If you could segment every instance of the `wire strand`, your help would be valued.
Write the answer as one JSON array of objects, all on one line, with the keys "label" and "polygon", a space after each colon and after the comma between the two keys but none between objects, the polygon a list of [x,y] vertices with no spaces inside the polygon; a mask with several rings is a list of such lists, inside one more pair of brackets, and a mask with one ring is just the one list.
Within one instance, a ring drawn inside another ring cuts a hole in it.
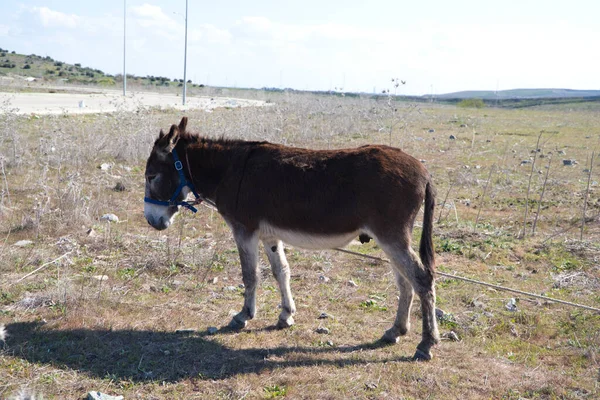
[{"label": "wire strand", "polygon": [[[436,271],[438,275],[471,283],[489,287],[496,289],[515,293],[531,297],[579,308],[600,313],[600,309],[593,307],[572,302],[553,298],[546,296],[498,285],[460,276],[452,274]],[[361,257],[388,263],[390,263],[390,260],[378,257],[363,254],[345,249],[337,248],[333,250]]]}]

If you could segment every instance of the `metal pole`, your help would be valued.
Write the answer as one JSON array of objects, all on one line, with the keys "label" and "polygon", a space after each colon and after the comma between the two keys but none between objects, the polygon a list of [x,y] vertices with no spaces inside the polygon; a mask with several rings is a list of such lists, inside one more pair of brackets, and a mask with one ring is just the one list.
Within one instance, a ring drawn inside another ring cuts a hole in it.
[{"label": "metal pole", "polygon": [[184,72],[183,93],[183,105],[187,104],[186,103],[186,99],[187,77],[186,73],[187,67],[187,37],[188,15],[188,0],[186,0],[186,5],[185,26],[185,35],[184,56]]},{"label": "metal pole", "polygon": [[123,96],[126,96],[126,84],[127,86],[126,77],[126,0],[124,0],[124,31],[123,52]]}]

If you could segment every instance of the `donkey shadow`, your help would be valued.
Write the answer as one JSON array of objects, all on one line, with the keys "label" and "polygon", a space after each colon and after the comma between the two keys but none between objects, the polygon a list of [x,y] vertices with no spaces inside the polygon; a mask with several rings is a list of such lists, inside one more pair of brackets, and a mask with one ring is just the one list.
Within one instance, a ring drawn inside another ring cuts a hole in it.
[{"label": "donkey shadow", "polygon": [[[363,364],[412,361],[412,358],[403,356],[385,357],[365,350],[375,350],[387,345],[379,341],[352,346],[336,347],[287,347],[232,349],[219,343],[207,332],[187,332],[183,333],[142,330],[102,330],[86,329],[56,330],[46,329],[43,324],[36,322],[10,323],[6,327],[8,334],[4,353],[32,362],[48,364],[58,368],[72,369],[84,372],[94,377],[118,380],[175,382],[187,378],[219,380],[241,374],[256,373],[281,368],[324,365],[343,367]],[[221,329],[218,334],[231,333],[226,329]],[[346,358],[345,354],[359,352]]]}]

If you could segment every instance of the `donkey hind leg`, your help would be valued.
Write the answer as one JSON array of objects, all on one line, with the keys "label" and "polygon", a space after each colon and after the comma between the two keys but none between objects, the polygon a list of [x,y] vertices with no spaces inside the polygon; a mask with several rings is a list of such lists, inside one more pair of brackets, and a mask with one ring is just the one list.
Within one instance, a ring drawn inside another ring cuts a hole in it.
[{"label": "donkey hind leg", "polygon": [[387,330],[382,338],[383,342],[393,343],[397,343],[400,336],[404,336],[410,329],[410,316],[414,295],[414,291],[410,282],[400,273],[395,266],[393,270],[397,285],[400,292],[397,314],[393,326]]},{"label": "donkey hind leg", "polygon": [[[399,248],[396,246],[381,246],[384,250],[393,261],[393,267],[401,275],[408,280],[418,295],[421,301],[422,321],[422,339],[418,346],[414,356],[414,360],[430,360],[432,357],[431,348],[440,341],[436,318],[435,317],[435,290],[433,277],[426,271],[418,255],[414,252],[410,246],[406,246],[406,248]],[[392,341],[396,324],[384,335],[383,340]],[[404,312],[400,304],[396,320],[402,320]]]},{"label": "donkey hind leg", "polygon": [[245,288],[243,309],[237,314],[233,318],[229,324],[229,327],[235,329],[242,329],[247,325],[247,321],[254,318],[256,311],[256,290],[259,282],[258,267],[258,235],[238,232],[234,232],[234,237],[237,245],[241,263],[243,281]]},{"label": "donkey hind leg", "polygon": [[282,301],[281,306],[282,308],[276,328],[281,329],[289,327],[294,324],[294,320],[293,316],[297,310],[291,293],[290,284],[290,268],[285,256],[283,245],[280,240],[272,239],[262,240],[272,269],[273,274],[277,282],[280,290]]}]

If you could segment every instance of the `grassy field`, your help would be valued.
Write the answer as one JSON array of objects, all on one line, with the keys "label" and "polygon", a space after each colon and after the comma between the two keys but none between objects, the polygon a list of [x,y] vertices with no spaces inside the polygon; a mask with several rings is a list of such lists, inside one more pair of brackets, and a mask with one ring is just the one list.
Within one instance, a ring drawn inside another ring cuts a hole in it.
[{"label": "grassy field", "polygon": [[[79,399],[92,390],[139,399],[210,399],[301,398],[318,399],[379,398],[592,399],[600,396],[600,314],[523,297],[441,277],[437,281],[437,304],[445,312],[439,321],[443,340],[428,363],[409,361],[421,334],[418,299],[412,312],[412,331],[396,346],[380,347],[376,342],[394,319],[397,295],[388,265],[336,252],[286,249],[292,272],[292,288],[298,309],[295,326],[285,331],[272,330],[278,315],[279,294],[263,253],[261,259],[262,283],[258,292],[258,314],[244,332],[220,330],[242,306],[241,274],[236,247],[222,218],[204,207],[195,215],[183,211],[169,231],[155,232],[143,218],[144,164],[158,131],[180,121],[181,112],[141,109],[134,113],[119,112],[107,115],[29,117],[0,112],[0,322],[6,326],[6,340],[0,343],[0,399],[28,392],[49,399]],[[597,163],[595,159],[588,190],[591,153],[599,144],[598,103],[519,109],[468,109],[431,104],[389,103],[370,99],[255,92],[251,96],[273,102],[271,107],[188,112],[189,128],[205,135],[257,139],[313,148],[344,148],[370,143],[393,144],[422,160],[431,172],[438,190],[434,235],[439,270],[600,308],[600,239]],[[382,257],[375,243],[350,245],[351,250]],[[101,219],[107,212],[117,215],[118,224]],[[514,297],[517,311],[506,309]],[[319,327],[329,328],[329,334],[317,333]],[[460,340],[449,340],[451,330]],[[565,159],[577,162],[564,167]]]}]

